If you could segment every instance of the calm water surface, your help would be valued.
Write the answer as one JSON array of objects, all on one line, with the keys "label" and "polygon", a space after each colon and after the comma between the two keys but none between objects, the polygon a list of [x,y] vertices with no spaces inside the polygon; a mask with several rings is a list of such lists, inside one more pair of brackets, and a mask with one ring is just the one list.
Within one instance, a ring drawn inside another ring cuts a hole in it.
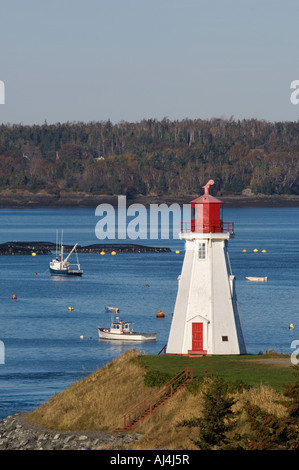
[{"label": "calm water surface", "polygon": [[[123,320],[134,321],[134,330],[139,331],[157,332],[157,342],[148,344],[144,343],[134,346],[149,354],[157,354],[167,342],[177,290],[177,278],[180,273],[184,255],[184,243],[174,238],[167,240],[136,240],[136,243],[171,247],[171,253],[101,255],[97,254],[78,254],[84,273],[83,278],[59,278],[49,276],[48,265],[52,256],[0,256],[0,263],[0,340],[5,344],[5,364],[0,364],[0,419],[18,411],[34,409],[53,395],[133,346],[129,345],[100,342],[97,335],[97,326],[109,326],[111,316],[104,311],[104,305],[119,306]],[[298,311],[299,291],[299,208],[260,208],[256,209],[224,209],[224,221],[235,221],[236,237],[229,241],[229,252],[233,273],[237,279],[236,287],[243,329],[248,353],[259,353],[271,349],[281,352],[291,353],[291,341],[298,339],[299,319]],[[100,242],[95,236],[95,227],[99,219],[93,209],[49,209],[19,210],[1,209],[0,214],[0,243],[11,241],[56,241],[56,229],[64,229],[64,243],[85,245]],[[268,276],[268,283],[251,283],[245,280],[246,276]],[[157,310],[165,311],[165,319],[156,319]],[[290,332],[288,325],[292,322],[296,328]],[[12,300],[12,294],[17,295],[17,300]],[[73,307],[73,311],[68,310],[69,305]]]}]

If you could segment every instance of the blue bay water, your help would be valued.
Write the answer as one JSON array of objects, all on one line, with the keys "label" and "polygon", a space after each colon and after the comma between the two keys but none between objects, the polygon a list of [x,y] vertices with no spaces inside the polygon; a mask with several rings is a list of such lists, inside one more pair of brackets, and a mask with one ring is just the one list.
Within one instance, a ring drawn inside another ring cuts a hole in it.
[{"label": "blue bay water", "polygon": [[[51,277],[47,268],[52,255],[28,256],[0,256],[0,338],[5,348],[5,363],[0,365],[0,420],[14,412],[34,409],[53,395],[133,347],[150,354],[157,354],[167,342],[177,291],[177,278],[180,273],[184,255],[184,243],[176,238],[151,240],[127,240],[127,242],[170,247],[171,253],[145,253],[108,255],[90,254],[78,254],[84,273],[83,278],[67,278]],[[298,282],[299,278],[299,208],[224,208],[224,220],[235,222],[235,238],[229,241],[229,253],[233,273],[236,277],[236,287],[240,313],[248,353],[255,354],[271,349],[279,352],[292,353],[291,343],[299,338],[298,304],[299,300]],[[102,242],[96,238],[95,230],[98,220],[93,209],[0,209],[0,243],[11,241],[56,241],[56,231],[63,229],[64,243],[85,245]],[[132,345],[110,343],[98,340],[97,326],[109,326],[110,316],[104,309],[105,304],[120,307],[122,319],[134,322],[135,331],[157,332],[157,339],[155,343]],[[245,276],[268,276],[268,283],[249,283]],[[165,319],[156,319],[157,310],[165,311]],[[294,323],[295,329],[289,330],[288,323]],[[13,293],[17,296],[17,300],[12,300]],[[68,310],[69,305],[73,307],[73,311]]]}]

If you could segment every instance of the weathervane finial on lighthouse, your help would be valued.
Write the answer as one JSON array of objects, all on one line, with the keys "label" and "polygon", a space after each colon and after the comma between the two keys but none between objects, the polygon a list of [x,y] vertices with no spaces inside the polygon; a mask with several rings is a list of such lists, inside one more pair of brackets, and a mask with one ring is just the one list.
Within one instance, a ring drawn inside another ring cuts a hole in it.
[{"label": "weathervane finial on lighthouse", "polygon": [[206,185],[204,186],[203,187],[205,191],[205,194],[209,194],[210,186],[213,185],[214,185],[214,180],[210,179]]}]

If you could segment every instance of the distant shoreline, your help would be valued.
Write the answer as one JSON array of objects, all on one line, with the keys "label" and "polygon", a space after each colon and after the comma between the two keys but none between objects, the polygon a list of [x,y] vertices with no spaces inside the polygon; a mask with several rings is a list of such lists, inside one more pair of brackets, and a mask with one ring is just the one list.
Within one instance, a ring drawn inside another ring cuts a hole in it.
[{"label": "distant shoreline", "polygon": [[[95,208],[100,204],[106,203],[116,207],[118,203],[118,196],[106,195],[91,195],[79,193],[69,193],[65,192],[59,195],[53,195],[42,192],[37,193],[33,193],[18,191],[8,190],[0,192],[0,209],[7,209],[44,208]],[[299,196],[293,195],[269,196],[265,195],[243,196],[221,196],[216,195],[225,205],[228,208],[289,207],[299,207]],[[139,196],[133,199],[127,197],[126,202],[127,207],[134,203],[138,203],[148,207],[152,204],[165,204],[169,205],[176,203],[180,205],[187,204],[198,195],[175,196],[169,195],[161,196]]]}]

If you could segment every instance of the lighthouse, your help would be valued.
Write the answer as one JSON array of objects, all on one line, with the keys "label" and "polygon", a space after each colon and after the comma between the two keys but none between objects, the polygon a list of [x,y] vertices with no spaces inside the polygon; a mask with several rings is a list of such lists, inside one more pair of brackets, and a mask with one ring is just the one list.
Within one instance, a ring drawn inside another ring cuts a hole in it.
[{"label": "lighthouse", "polygon": [[218,355],[233,355],[246,354],[246,348],[239,313],[235,288],[235,276],[232,274],[228,252],[228,240],[234,235],[234,223],[224,223],[222,219],[222,202],[210,194],[210,187],[215,183],[211,179],[203,188],[205,193],[190,203],[191,212],[189,221],[181,225],[180,239],[185,240],[185,254],[181,273],[178,279],[178,291],[169,336],[166,353],[191,356]]}]

